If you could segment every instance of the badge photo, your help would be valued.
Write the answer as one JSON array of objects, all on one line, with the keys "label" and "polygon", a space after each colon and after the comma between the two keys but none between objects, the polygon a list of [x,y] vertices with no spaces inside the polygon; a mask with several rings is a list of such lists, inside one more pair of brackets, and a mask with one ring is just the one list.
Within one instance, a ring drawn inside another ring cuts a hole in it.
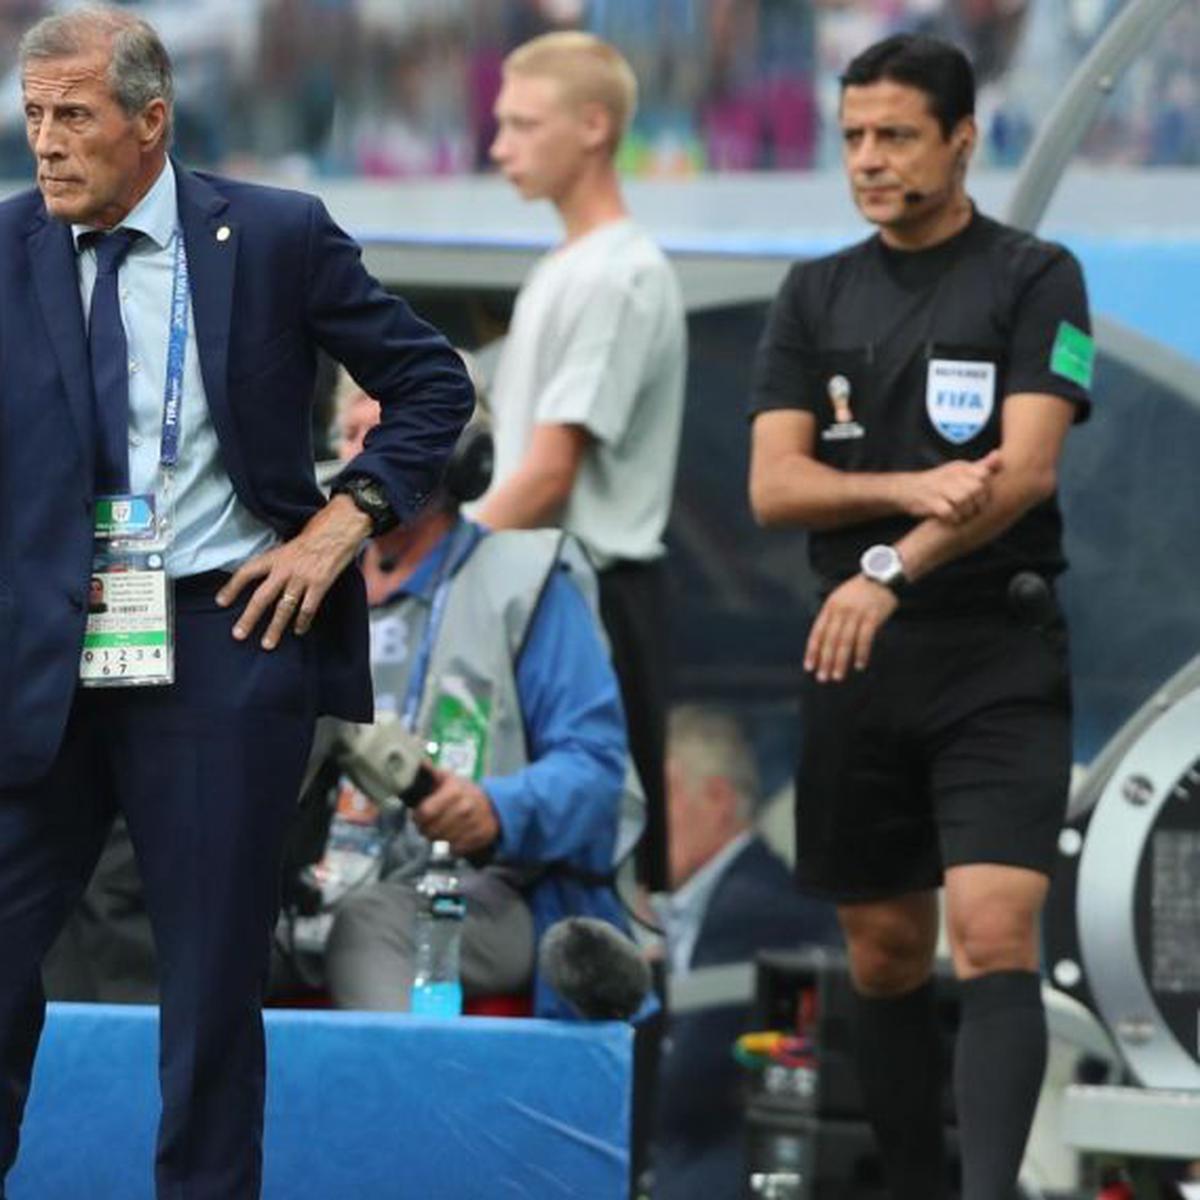
[{"label": "badge photo", "polygon": [[986,426],[995,406],[996,366],[993,362],[931,359],[928,364],[926,406],[930,422],[941,437],[952,444],[961,445],[978,435]]}]

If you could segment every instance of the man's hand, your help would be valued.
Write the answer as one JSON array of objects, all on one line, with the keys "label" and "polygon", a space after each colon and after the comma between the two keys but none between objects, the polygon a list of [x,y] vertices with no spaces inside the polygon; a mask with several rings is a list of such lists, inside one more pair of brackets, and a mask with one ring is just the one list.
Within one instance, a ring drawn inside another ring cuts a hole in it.
[{"label": "man's hand", "polygon": [[237,640],[248,638],[270,606],[276,606],[260,645],[266,650],[275,649],[290,624],[298,636],[308,631],[329,588],[353,558],[371,529],[370,519],[347,496],[338,495],[310,519],[301,532],[291,540],[245,562],[217,594],[217,603],[229,606],[250,582],[261,580],[232,630]]},{"label": "man's hand", "polygon": [[498,839],[501,831],[497,816],[487,795],[472,781],[438,768],[430,767],[438,786],[413,811],[413,818],[422,835],[430,841],[444,840],[449,842],[452,852],[459,857],[466,857],[487,849]]},{"label": "man's hand", "polygon": [[858,671],[867,668],[875,633],[898,607],[898,600],[886,586],[859,575],[843,583],[828,596],[812,626],[804,657],[804,669],[814,673],[819,683],[844,680],[851,662]]},{"label": "man's hand", "polygon": [[905,511],[917,518],[935,518],[955,525],[964,523],[982,511],[990,501],[992,477],[1001,469],[1001,454],[995,450],[977,461],[954,460],[924,471],[905,473],[903,479],[902,500]]}]

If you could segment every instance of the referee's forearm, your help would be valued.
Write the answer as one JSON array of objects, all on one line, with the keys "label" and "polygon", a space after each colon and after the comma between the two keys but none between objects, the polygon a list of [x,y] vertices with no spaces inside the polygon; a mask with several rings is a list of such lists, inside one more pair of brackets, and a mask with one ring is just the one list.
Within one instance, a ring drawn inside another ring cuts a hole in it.
[{"label": "referee's forearm", "polygon": [[777,460],[766,467],[752,469],[750,484],[750,505],[756,521],[764,527],[797,526],[810,530],[826,531],[904,513],[903,492],[904,473],[854,473],[840,471],[800,453]]},{"label": "referee's forearm", "polygon": [[906,578],[916,581],[944,565],[970,553],[1000,536],[1033,507],[1053,494],[1053,485],[1047,490],[1045,480],[1039,475],[1010,475],[998,477],[992,489],[991,499],[985,508],[975,516],[961,524],[951,524],[937,518],[926,518],[895,543],[902,559]]}]

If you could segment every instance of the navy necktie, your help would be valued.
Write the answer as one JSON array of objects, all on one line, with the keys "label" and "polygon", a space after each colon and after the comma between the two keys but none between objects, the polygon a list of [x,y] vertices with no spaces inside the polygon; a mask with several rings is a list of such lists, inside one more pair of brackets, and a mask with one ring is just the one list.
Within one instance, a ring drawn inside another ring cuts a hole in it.
[{"label": "navy necktie", "polygon": [[129,491],[128,436],[129,425],[128,372],[128,348],[120,311],[118,291],[118,269],[132,246],[142,235],[135,230],[120,229],[108,234],[98,232],[87,235],[81,244],[95,246],[97,272],[90,305],[88,335],[96,418],[96,493],[101,494],[122,494]]}]

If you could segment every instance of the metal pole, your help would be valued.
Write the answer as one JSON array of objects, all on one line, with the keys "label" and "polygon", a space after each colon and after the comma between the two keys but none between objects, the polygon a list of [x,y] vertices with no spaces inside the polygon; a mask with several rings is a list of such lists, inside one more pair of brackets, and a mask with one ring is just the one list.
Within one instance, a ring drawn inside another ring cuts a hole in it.
[{"label": "metal pole", "polygon": [[1170,16],[1190,0],[1129,0],[1071,77],[1023,161],[1007,211],[1006,222],[1031,232],[1037,228],[1081,137],[1088,131],[1099,109],[1131,61],[1146,46]]}]

